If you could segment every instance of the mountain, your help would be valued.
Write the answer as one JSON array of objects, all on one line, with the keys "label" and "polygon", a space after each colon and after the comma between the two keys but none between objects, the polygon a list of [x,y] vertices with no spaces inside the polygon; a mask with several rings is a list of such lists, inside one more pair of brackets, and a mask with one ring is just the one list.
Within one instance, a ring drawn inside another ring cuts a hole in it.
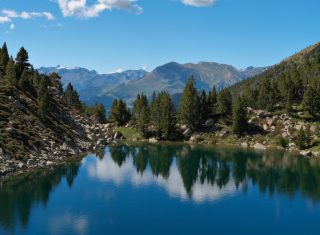
[{"label": "mountain", "polygon": [[172,62],[156,68],[141,79],[132,80],[125,84],[122,84],[104,93],[103,97],[106,99],[117,98],[121,98],[126,100],[130,103],[133,101],[137,93],[142,92],[150,97],[154,91],[158,92],[162,90],[167,90],[172,95],[181,93],[189,77],[194,76],[197,88],[200,89],[210,90],[214,85],[219,90],[225,87],[227,87],[262,72],[266,69],[265,67],[259,68],[249,67],[244,70],[239,70],[230,65],[206,62],[201,62],[197,64],[187,63],[189,64],[179,64],[175,62]]},{"label": "mountain", "polygon": [[103,103],[108,110],[113,100],[118,98],[125,99],[130,106],[137,94],[142,92],[149,96],[155,91],[167,90],[172,95],[177,95],[174,97],[179,97],[189,77],[194,76],[197,88],[208,90],[215,86],[218,90],[229,86],[262,72],[267,68],[263,67],[259,68],[249,67],[243,70],[239,70],[230,65],[207,62],[201,62],[197,64],[188,63],[186,64],[179,64],[175,62],[171,62],[158,67],[151,72],[147,72],[143,70],[130,70],[119,73],[105,74],[99,74],[95,71],[91,71],[83,68],[71,68],[55,67],[47,68],[43,67],[38,70],[44,73],[58,72],[61,75],[64,86],[70,81],[78,91],[82,100],[90,104],[97,102]]},{"label": "mountain", "polygon": [[101,102],[107,104],[109,107],[109,103],[105,99],[101,99],[101,96],[110,90],[120,85],[120,84],[124,84],[132,80],[139,79],[143,77],[148,73],[144,70],[129,70],[117,73],[103,74],[99,74],[94,70],[90,70],[83,68],[77,67],[73,68],[69,68],[59,66],[55,67],[42,67],[37,70],[42,73],[47,74],[54,72],[58,73],[62,79],[62,83],[66,86],[70,82],[78,92],[80,95],[81,99],[90,104],[97,102]]}]

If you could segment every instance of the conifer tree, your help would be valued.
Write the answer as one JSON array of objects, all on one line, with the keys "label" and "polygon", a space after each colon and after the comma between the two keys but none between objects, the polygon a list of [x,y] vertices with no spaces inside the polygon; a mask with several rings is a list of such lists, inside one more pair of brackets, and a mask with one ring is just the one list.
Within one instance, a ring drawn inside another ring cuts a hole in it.
[{"label": "conifer tree", "polygon": [[29,61],[29,57],[28,53],[24,47],[21,47],[16,57],[16,70],[18,78],[21,76],[24,69],[28,69],[30,66]]},{"label": "conifer tree", "polygon": [[12,86],[16,86],[18,82],[16,74],[15,66],[15,62],[11,59],[10,59],[6,67],[6,71],[5,78]]},{"label": "conifer tree", "polygon": [[194,86],[194,78],[192,77],[190,78],[189,78],[181,97],[179,109],[179,118],[181,122],[187,125],[191,128],[197,128],[199,125],[199,101],[197,91],[195,87]]},{"label": "conifer tree", "polygon": [[205,90],[202,90],[199,97],[199,118],[202,125],[211,115],[210,114],[210,108],[208,102],[207,94],[206,94]]},{"label": "conifer tree", "polygon": [[232,96],[229,90],[230,89],[224,88],[226,89],[222,89],[218,95],[218,103],[220,114],[224,117],[231,115],[232,111]]},{"label": "conifer tree", "polygon": [[234,105],[233,110],[232,121],[233,119],[232,129],[233,133],[239,135],[243,134],[243,132],[247,130],[248,121],[247,118],[246,104],[245,99],[240,96],[239,96]]},{"label": "conifer tree", "polygon": [[145,135],[147,131],[146,128],[149,123],[149,106],[148,101],[146,96],[142,93],[141,95],[139,94],[138,94],[136,99],[133,104],[133,113],[132,117],[133,121],[137,126],[140,132],[144,135]]},{"label": "conifer tree", "polygon": [[170,138],[170,134],[175,132],[175,127],[176,124],[175,119],[175,110],[174,105],[170,96],[168,92],[161,92],[158,97],[159,101],[159,106],[160,120],[159,124],[161,136],[162,138],[166,139]]},{"label": "conifer tree", "polygon": [[310,115],[315,116],[317,108],[317,93],[315,89],[311,86],[309,86],[304,94],[303,101],[303,106],[304,108]]},{"label": "conifer tree", "polygon": [[131,116],[129,109],[127,107],[126,102],[120,99],[121,100],[117,100],[117,99],[113,101],[112,106],[110,111],[109,120],[112,122],[114,122],[121,126],[126,124],[130,120]]},{"label": "conifer tree", "polygon": [[7,62],[8,63],[10,58],[9,55],[6,43],[4,43],[1,49],[1,52],[0,63],[3,69],[3,71],[6,71]]},{"label": "conifer tree", "polygon": [[155,128],[157,132],[158,137],[159,136],[161,135],[160,130],[160,117],[161,113],[160,112],[160,108],[159,99],[155,92],[154,92],[152,96],[152,98],[150,104],[150,122]]},{"label": "conifer tree", "polygon": [[214,86],[210,92],[209,90],[209,93],[207,97],[207,103],[208,107],[209,117],[214,117],[216,115],[217,111],[216,112],[217,100],[217,94],[216,89]]},{"label": "conifer tree", "polygon": [[50,110],[49,104],[50,102],[50,98],[48,92],[48,87],[50,83],[48,77],[46,76],[42,76],[41,79],[40,84],[38,90],[38,112],[41,118],[41,119],[45,119],[45,116],[48,115],[48,114]]}]

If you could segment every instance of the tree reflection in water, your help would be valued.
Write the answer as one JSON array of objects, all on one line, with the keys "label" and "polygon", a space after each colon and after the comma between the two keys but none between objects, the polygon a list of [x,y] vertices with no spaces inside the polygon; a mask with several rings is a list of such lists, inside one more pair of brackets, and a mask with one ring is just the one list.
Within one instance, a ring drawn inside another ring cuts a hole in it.
[{"label": "tree reflection in water", "polygon": [[[221,191],[228,188],[231,182],[237,188],[241,187],[244,191],[249,186],[257,186],[261,193],[272,195],[277,192],[289,197],[293,197],[300,192],[302,196],[315,202],[320,201],[320,161],[316,159],[309,159],[290,156],[289,154],[277,151],[256,152],[229,148],[192,147],[187,145],[160,145],[139,144],[141,145],[111,147],[97,154],[97,162],[106,160],[109,156],[119,169],[129,162],[134,169],[136,175],[142,176],[149,170],[155,179],[160,179],[164,185],[173,173],[181,177],[184,190],[190,198],[196,193],[196,188],[202,185],[217,189]],[[71,188],[80,169],[81,162],[73,162],[57,167],[52,170],[37,171],[26,175],[15,177],[0,185],[0,227],[13,230],[19,222],[23,227],[27,225],[32,208],[37,205],[47,205],[51,191],[65,179],[69,188]]]}]

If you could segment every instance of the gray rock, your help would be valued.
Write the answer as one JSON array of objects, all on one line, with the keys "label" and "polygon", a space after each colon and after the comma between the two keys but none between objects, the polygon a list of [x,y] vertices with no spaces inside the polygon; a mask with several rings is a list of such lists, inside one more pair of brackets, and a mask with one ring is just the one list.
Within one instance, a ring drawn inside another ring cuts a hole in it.
[{"label": "gray rock", "polygon": [[20,162],[19,162],[17,166],[19,167],[17,168],[23,169],[24,167],[24,163]]},{"label": "gray rock", "polygon": [[184,136],[187,137],[191,135],[192,133],[191,129],[189,128],[187,128],[183,133]]},{"label": "gray rock", "polygon": [[242,142],[240,146],[243,148],[248,148],[249,146],[250,145],[246,142],[243,142],[243,144]]},{"label": "gray rock", "polygon": [[215,121],[211,118],[207,120],[206,119],[205,125],[206,127],[210,127],[213,126],[214,122]]},{"label": "gray rock", "polygon": [[28,159],[27,162],[27,167],[31,167],[35,166],[35,161],[32,159]]},{"label": "gray rock", "polygon": [[303,156],[311,156],[312,154],[313,153],[309,150],[305,151],[301,151],[300,154]]},{"label": "gray rock", "polygon": [[15,108],[18,109],[22,110],[23,108],[24,110],[24,107],[20,102],[19,100],[15,100],[13,103]]},{"label": "gray rock", "polygon": [[55,164],[51,161],[47,161],[46,164],[46,166],[51,166]]},{"label": "gray rock", "polygon": [[158,140],[154,137],[150,138],[149,138],[148,142],[151,143],[158,143]]},{"label": "gray rock", "polygon": [[260,143],[255,143],[255,145],[253,146],[255,149],[262,150],[266,150],[267,149],[266,146]]}]

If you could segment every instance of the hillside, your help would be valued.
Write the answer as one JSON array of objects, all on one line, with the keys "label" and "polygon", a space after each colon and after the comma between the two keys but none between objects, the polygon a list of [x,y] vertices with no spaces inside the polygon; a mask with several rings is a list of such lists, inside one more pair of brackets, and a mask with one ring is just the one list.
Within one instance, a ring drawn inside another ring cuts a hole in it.
[{"label": "hillside", "polygon": [[[287,96],[285,89],[285,87],[288,82],[299,83],[303,85],[308,85],[320,80],[320,43],[317,43],[289,57],[277,64],[269,68],[264,72],[253,77],[245,81],[240,82],[229,88],[234,95],[243,94],[246,87],[248,88],[250,86],[251,89],[256,88],[266,79],[273,80],[277,83],[281,92],[283,97]],[[303,97],[297,97],[301,99]]]},{"label": "hillside", "polygon": [[23,48],[21,48],[15,60],[9,57],[7,51],[5,44],[2,50],[0,47],[0,112],[0,176],[19,171],[23,171],[30,168],[49,167],[53,165],[58,161],[61,161],[70,156],[75,156],[107,143],[106,139],[113,135],[112,130],[103,124],[99,124],[99,120],[95,117],[91,117],[78,108],[79,101],[75,91],[68,93],[68,91],[63,91],[59,76],[53,73],[48,75],[40,74],[32,68],[28,61],[28,52]]}]

